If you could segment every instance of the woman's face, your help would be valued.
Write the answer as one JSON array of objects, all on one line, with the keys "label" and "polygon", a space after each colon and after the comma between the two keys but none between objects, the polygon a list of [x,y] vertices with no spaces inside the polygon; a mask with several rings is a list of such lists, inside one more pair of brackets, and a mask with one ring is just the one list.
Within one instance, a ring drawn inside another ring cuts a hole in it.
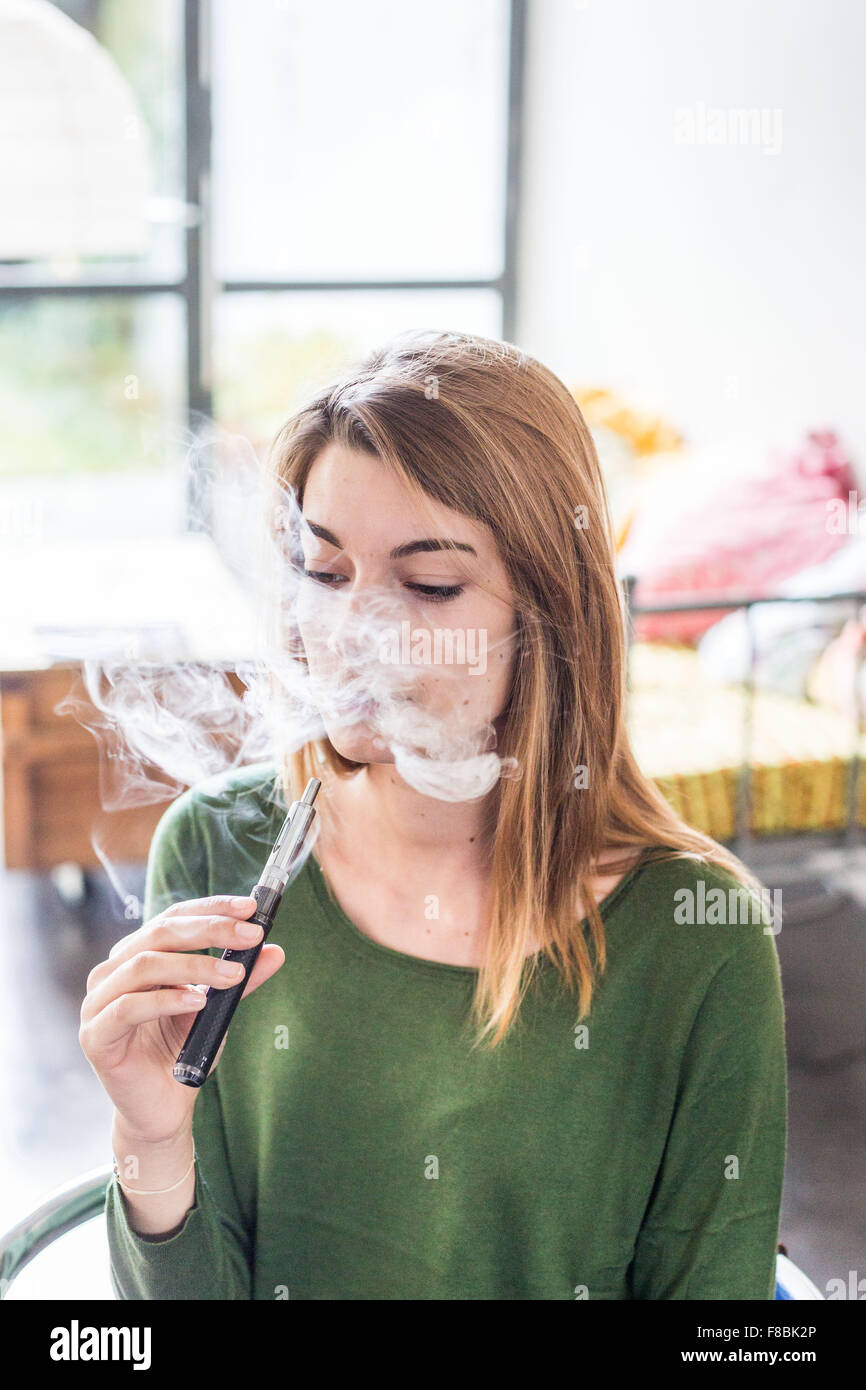
[{"label": "woman's face", "polygon": [[[507,705],[513,675],[516,619],[508,577],[489,529],[427,497],[435,522],[430,522],[401,481],[376,456],[330,443],[311,467],[304,491],[301,544],[305,572],[297,595],[297,618],[314,694],[329,740],[344,758],[363,763],[394,763],[393,741],[430,758],[458,759],[494,749],[491,727]],[[446,539],[462,546],[457,553],[435,546]]]}]

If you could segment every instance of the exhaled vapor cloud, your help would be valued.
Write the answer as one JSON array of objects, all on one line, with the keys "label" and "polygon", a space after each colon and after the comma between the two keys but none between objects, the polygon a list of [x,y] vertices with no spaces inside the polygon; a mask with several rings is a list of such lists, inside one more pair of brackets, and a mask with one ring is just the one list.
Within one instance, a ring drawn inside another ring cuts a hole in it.
[{"label": "exhaled vapor cloud", "polygon": [[[493,789],[499,777],[520,776],[515,760],[497,755],[492,725],[474,726],[465,687],[479,648],[449,641],[442,661],[427,642],[426,660],[406,659],[405,632],[410,609],[399,590],[378,589],[350,595],[303,574],[305,536],[308,557],[319,547],[287,485],[262,487],[262,473],[249,444],[208,423],[208,432],[197,434],[196,476],[213,471],[209,520],[220,544],[220,518],[240,517],[246,540],[226,557],[248,593],[259,629],[251,643],[256,655],[234,667],[245,689],[234,689],[227,668],[196,661],[138,661],[128,656],[85,660],[80,681],[57,710],[72,714],[92,732],[100,747],[100,790],[104,808],[111,812],[172,799],[187,786],[254,762],[278,761],[308,742],[364,720],[373,730],[378,747],[391,749],[398,774],[421,794],[452,803],[475,798]],[[258,515],[259,549],[248,539],[254,501]],[[233,482],[226,484],[225,456],[231,456]]]}]

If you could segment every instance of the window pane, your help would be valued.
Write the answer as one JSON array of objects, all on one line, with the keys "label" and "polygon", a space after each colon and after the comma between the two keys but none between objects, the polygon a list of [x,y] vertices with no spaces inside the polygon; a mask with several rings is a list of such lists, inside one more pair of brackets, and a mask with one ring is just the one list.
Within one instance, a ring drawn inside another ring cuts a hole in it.
[{"label": "window pane", "polygon": [[436,6],[390,0],[259,0],[241,6],[233,0],[214,0],[213,25],[215,250],[217,271],[223,278],[341,279],[495,277],[502,271],[506,140],[509,7],[506,0],[441,0]]},{"label": "window pane", "polygon": [[210,481],[208,527],[224,559],[243,583],[251,579],[250,543],[259,519],[259,461],[265,459],[275,433],[306,397],[335,378],[345,366],[390,337],[412,328],[462,330],[490,337],[501,337],[501,299],[497,291],[302,292],[226,293],[216,303],[214,371],[216,427],[196,456]]},{"label": "window pane", "polygon": [[[152,187],[147,209],[146,252],[138,257],[63,254],[48,259],[40,245],[31,257],[0,262],[0,284],[112,281],[175,280],[183,277],[184,235],[181,221],[184,190],[184,125],[182,0],[148,0],[148,4],[111,0],[57,0],[56,8],[89,33],[105,48],[136,97],[139,115],[149,136]],[[33,160],[45,162],[47,180],[51,163],[64,155],[60,142],[67,146],[77,140],[98,139],[98,118],[86,104],[88,68],[73,69],[74,53],[63,58],[64,49],[43,49],[44,40],[29,39],[21,49],[37,67],[69,61],[71,66],[57,75],[58,100],[66,101],[70,112],[38,109],[30,115],[31,129],[15,129],[14,135],[27,157],[28,143]],[[20,88],[11,94],[16,121],[26,119],[25,90]],[[101,217],[107,209],[97,199],[92,215]],[[85,153],[81,167],[94,168],[91,158]]]},{"label": "window pane", "polygon": [[276,431],[307,394],[336,375],[341,367],[395,334],[415,328],[469,331],[490,337],[502,336],[501,299],[496,291],[403,291],[317,292],[223,293],[215,307],[215,413],[220,426],[248,439],[258,453],[266,448]]},{"label": "window pane", "polygon": [[86,297],[74,295],[0,301],[0,504],[3,535],[32,531],[38,536],[95,534],[108,526],[123,535],[177,530],[182,513],[182,461],[184,449],[184,328],[182,299],[175,295]]}]

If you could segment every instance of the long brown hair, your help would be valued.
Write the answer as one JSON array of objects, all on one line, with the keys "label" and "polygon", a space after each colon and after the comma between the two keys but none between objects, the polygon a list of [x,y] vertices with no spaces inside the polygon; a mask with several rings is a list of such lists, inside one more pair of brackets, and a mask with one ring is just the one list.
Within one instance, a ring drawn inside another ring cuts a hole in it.
[{"label": "long brown hair", "polygon": [[[691,858],[727,869],[748,889],[758,894],[761,884],[738,858],[710,837],[687,825],[635,763],[625,726],[626,641],[622,593],[615,571],[615,548],[604,482],[591,434],[572,394],[549,369],[511,343],[462,333],[427,331],[401,335],[373,352],[295,412],[275,437],[270,460],[277,486],[290,485],[301,507],[306,479],[319,453],[330,441],[377,456],[394,470],[422,504],[429,497],[491,528],[510,578],[518,623],[517,660],[497,753],[516,759],[521,776],[501,778],[489,796],[488,837],[492,886],[490,930],[472,1005],[477,1041],[494,1047],[505,1037],[538,966],[526,953],[535,939],[568,987],[577,990],[580,1019],[589,1012],[596,976],[606,965],[605,928],[588,880],[602,850],[623,851],[604,871],[616,875],[631,869],[639,852],[649,860]],[[284,756],[282,789],[297,798],[310,777],[347,777],[358,769],[323,736]]]}]

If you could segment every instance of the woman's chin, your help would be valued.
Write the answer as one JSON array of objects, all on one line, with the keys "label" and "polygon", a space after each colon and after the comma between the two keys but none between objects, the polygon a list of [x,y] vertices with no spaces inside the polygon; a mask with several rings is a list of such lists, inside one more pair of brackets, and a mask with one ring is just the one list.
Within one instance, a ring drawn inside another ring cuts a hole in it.
[{"label": "woman's chin", "polygon": [[349,760],[364,763],[394,763],[394,756],[389,747],[373,725],[364,721],[359,721],[352,725],[345,724],[333,729],[326,727],[327,736],[330,742],[340,755]]}]

